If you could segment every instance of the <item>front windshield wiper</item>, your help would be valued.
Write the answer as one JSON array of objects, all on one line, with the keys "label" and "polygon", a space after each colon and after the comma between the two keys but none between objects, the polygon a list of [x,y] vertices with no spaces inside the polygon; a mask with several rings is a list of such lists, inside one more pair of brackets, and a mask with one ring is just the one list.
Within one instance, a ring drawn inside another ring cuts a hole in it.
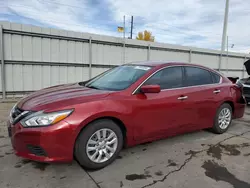
[{"label": "front windshield wiper", "polygon": [[78,84],[82,86],[85,86],[86,84],[86,82],[79,82]]},{"label": "front windshield wiper", "polygon": [[85,87],[91,88],[94,89],[100,90],[100,88],[93,86],[89,85],[91,86],[88,85],[88,86],[85,85]]}]

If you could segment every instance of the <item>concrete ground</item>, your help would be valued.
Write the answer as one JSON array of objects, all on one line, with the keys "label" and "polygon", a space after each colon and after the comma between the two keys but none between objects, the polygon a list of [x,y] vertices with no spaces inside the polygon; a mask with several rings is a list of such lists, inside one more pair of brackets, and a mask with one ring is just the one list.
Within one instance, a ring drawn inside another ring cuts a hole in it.
[{"label": "concrete ground", "polygon": [[228,188],[232,187],[237,188],[250,188],[250,108],[247,109],[244,118],[234,121],[227,133],[221,135],[217,135],[207,131],[200,131],[146,144],[123,150],[117,160],[106,168],[96,171],[87,171],[83,169],[75,162],[68,164],[44,164],[22,159],[14,155],[11,146],[9,138],[7,137],[6,122],[10,108],[14,104],[8,103],[0,103],[0,188],[10,187],[31,188],[67,188],[76,188],[80,187],[85,188],[117,188],[121,187],[126,188],[190,188]]}]

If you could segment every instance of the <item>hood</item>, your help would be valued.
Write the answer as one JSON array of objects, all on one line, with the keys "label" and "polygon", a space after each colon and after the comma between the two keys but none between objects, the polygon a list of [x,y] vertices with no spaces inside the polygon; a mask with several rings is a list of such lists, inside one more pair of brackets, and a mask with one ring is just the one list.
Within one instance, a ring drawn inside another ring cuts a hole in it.
[{"label": "hood", "polygon": [[32,111],[49,110],[72,105],[86,102],[106,97],[111,91],[108,91],[92,89],[82,86],[77,83],[73,84],[68,84],[55,86],[43,89],[35,92],[22,99],[18,104],[18,108],[25,110]]},{"label": "hood", "polygon": [[245,62],[244,65],[249,76],[250,74],[250,60],[249,60]]},{"label": "hood", "polygon": [[242,78],[244,79],[240,79],[239,81],[241,84],[245,84],[242,86],[246,85],[250,85],[250,78]]}]

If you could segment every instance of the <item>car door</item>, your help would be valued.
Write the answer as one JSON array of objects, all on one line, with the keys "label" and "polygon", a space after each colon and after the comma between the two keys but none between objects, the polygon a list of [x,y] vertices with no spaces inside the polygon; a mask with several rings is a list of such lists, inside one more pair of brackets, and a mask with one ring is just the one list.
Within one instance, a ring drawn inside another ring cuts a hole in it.
[{"label": "car door", "polygon": [[189,97],[188,98],[190,106],[190,117],[193,117],[189,126],[192,125],[194,129],[201,129],[209,127],[213,125],[214,116],[218,107],[218,103],[221,101],[220,94],[220,84],[215,82],[218,81],[219,83],[218,77],[214,78],[209,70],[198,67],[190,66],[184,66],[184,86],[186,87],[184,95]]},{"label": "car door", "polygon": [[133,120],[134,124],[135,122],[134,130],[135,140],[145,140],[155,138],[163,137],[169,135],[175,135],[178,131],[178,127],[185,122],[185,118],[190,114],[187,109],[188,105],[188,102],[185,102],[185,97],[181,94],[183,94],[183,70],[181,66],[177,66],[175,67],[167,67],[161,70],[156,73],[146,81],[143,85],[160,85],[161,89],[161,93],[142,93],[138,92],[134,95],[135,105],[134,109],[135,109]]}]

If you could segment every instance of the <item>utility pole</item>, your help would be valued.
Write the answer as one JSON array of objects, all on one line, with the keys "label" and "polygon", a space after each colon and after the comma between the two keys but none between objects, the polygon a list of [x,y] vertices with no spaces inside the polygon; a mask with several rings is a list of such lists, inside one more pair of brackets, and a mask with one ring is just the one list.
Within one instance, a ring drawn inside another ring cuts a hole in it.
[{"label": "utility pole", "polygon": [[125,25],[126,19],[124,14],[123,21],[123,60],[122,61],[124,65],[125,62],[125,32],[126,30]]},{"label": "utility pole", "polygon": [[130,35],[130,39],[132,39],[133,33],[133,16],[131,16],[131,28]]},{"label": "utility pole", "polygon": [[229,5],[229,0],[226,0],[225,12],[224,19],[223,32],[222,39],[221,50],[222,52],[225,51],[226,38],[227,34],[227,29],[228,19]]},{"label": "utility pole", "polygon": [[123,39],[125,39],[125,29],[126,31],[125,26],[125,16],[124,14],[123,21]]}]

